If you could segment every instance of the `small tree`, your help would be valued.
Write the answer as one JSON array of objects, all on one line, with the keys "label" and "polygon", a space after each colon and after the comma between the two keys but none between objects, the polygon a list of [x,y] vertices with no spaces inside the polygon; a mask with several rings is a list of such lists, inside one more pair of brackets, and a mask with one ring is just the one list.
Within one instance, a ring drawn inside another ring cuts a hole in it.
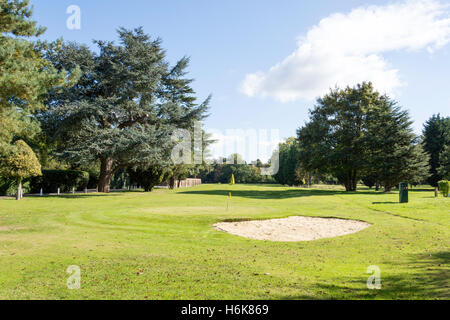
[{"label": "small tree", "polygon": [[16,180],[17,184],[17,192],[16,199],[19,200],[23,198],[22,187],[22,183],[24,179],[35,176],[41,176],[41,166],[35,154],[31,148],[22,140],[17,140],[14,145],[14,149],[5,160],[5,176]]},{"label": "small tree", "polygon": [[438,182],[439,190],[442,194],[444,197],[448,197],[448,196],[450,189],[450,181],[444,180]]},{"label": "small tree", "polygon": [[140,186],[143,187],[145,192],[151,192],[154,187],[158,185],[165,180],[169,173],[168,169],[162,166],[157,165],[153,165],[144,169],[140,168],[132,169],[128,169],[128,173],[130,177],[130,182],[131,184],[135,183]]},{"label": "small tree", "polygon": [[233,173],[231,177],[230,185],[235,185],[235,177]]}]

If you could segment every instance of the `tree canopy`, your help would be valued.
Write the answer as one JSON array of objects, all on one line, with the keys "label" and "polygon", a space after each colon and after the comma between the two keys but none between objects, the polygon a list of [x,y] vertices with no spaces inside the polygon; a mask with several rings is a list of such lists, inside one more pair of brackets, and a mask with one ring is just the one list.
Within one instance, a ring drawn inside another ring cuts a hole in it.
[{"label": "tree canopy", "polygon": [[446,167],[446,157],[445,148],[450,146],[450,117],[443,118],[439,115],[433,115],[424,125],[423,132],[424,146],[424,150],[430,155],[429,162],[430,167],[428,183],[436,187],[438,181],[442,180],[445,174],[444,168]]},{"label": "tree canopy", "polygon": [[39,130],[39,126],[34,123],[32,115],[43,107],[42,101],[48,89],[67,84],[67,80],[78,77],[77,70],[73,70],[72,78],[68,78],[66,72],[62,69],[58,71],[45,57],[47,51],[57,51],[60,43],[47,43],[36,39],[44,33],[45,28],[37,26],[36,22],[31,20],[32,11],[28,0],[0,0],[0,70],[3,70],[0,74],[0,152],[5,153],[11,147],[11,143],[15,137],[30,137]]},{"label": "tree canopy", "polygon": [[172,134],[176,128],[191,128],[196,120],[204,119],[210,98],[198,105],[190,84],[193,80],[185,78],[189,58],[183,57],[171,68],[165,58],[160,39],[153,40],[140,28],[129,30],[122,28],[117,31],[121,43],[95,41],[100,53],[91,52],[86,46],[73,43],[66,43],[59,52],[50,57],[55,67],[60,70],[67,69],[77,66],[83,71],[81,77],[77,84],[67,89],[51,92],[48,98],[49,109],[40,116],[46,132],[52,132],[59,143],[60,156],[73,164],[84,164],[99,160],[101,164],[99,187],[99,191],[108,193],[111,179],[114,173],[122,168],[165,163],[169,161]]},{"label": "tree canopy", "polygon": [[361,178],[370,177],[384,186],[387,191],[403,180],[415,181],[424,177],[428,169],[426,163],[427,159],[412,129],[408,113],[397,106],[393,100],[376,92],[371,83],[363,83],[352,88],[338,89],[332,90],[322,98],[318,99],[316,107],[310,111],[310,121],[303,127],[298,130],[301,165],[309,172],[316,170],[322,173],[332,174],[344,185],[347,191],[355,191]]}]

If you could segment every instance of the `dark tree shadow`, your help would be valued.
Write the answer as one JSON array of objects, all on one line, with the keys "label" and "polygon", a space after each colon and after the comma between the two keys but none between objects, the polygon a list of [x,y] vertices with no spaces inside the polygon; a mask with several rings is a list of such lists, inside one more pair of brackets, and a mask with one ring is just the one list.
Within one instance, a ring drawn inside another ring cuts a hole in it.
[{"label": "dark tree shadow", "polygon": [[214,196],[228,196],[230,191],[234,197],[240,197],[258,199],[282,199],[300,197],[319,196],[342,195],[348,196],[357,194],[372,195],[378,195],[379,193],[368,191],[349,192],[338,190],[328,190],[308,189],[304,189],[260,190],[219,190],[192,190],[179,192],[179,194],[209,195]]},{"label": "dark tree shadow", "polygon": [[[305,295],[291,296],[282,296],[276,297],[277,299],[292,300],[319,299],[410,299],[433,299],[446,300],[450,299],[450,252],[446,251],[425,254],[411,255],[407,263],[409,267],[408,272],[401,275],[393,276],[385,276],[381,268],[381,290],[370,290],[366,288],[366,282],[369,275],[362,274],[360,278],[336,279],[333,284],[325,283],[318,283],[315,287],[315,291],[319,292],[323,292],[324,296],[309,296]],[[390,264],[391,269],[400,266],[397,264]]]},{"label": "dark tree shadow", "polygon": [[371,203],[375,205],[378,204],[399,204],[399,202],[387,201],[385,202],[373,202]]}]

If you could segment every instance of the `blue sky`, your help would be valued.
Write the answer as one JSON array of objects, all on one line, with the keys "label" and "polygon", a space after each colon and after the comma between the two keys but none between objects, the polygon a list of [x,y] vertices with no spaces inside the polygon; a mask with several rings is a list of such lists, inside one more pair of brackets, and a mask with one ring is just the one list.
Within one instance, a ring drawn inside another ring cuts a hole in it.
[{"label": "blue sky", "polygon": [[[173,62],[184,55],[191,56],[190,75],[195,81],[193,86],[201,100],[212,94],[211,115],[205,122],[205,127],[220,130],[225,134],[225,129],[280,129],[280,139],[295,135],[296,129],[307,120],[308,111],[314,104],[314,99],[327,88],[363,79],[372,80],[380,90],[393,95],[400,105],[409,110],[414,121],[414,129],[420,134],[423,122],[436,112],[448,116],[450,108],[450,44],[450,11],[446,0],[367,1],[351,0],[340,1],[260,0],[179,0],[163,1],[135,0],[129,1],[93,0],[31,0],[34,7],[34,19],[48,28],[44,38],[52,40],[61,37],[67,40],[90,44],[92,39],[115,40],[118,26],[130,28],[141,26],[153,37],[161,37],[169,60]],[[65,12],[69,5],[78,5],[81,10],[81,30],[70,30],[65,26],[69,15]]]}]

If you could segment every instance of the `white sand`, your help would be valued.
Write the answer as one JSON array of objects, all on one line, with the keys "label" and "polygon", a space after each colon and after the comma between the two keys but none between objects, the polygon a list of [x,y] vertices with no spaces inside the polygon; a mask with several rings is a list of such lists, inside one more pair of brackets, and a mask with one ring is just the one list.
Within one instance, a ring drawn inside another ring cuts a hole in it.
[{"label": "white sand", "polygon": [[219,231],[223,231],[235,235],[257,240],[264,240],[285,242],[310,241],[325,238],[329,238],[356,233],[370,226],[370,224],[361,221],[326,218],[319,218],[296,216],[283,219],[279,219],[256,221],[232,222],[227,222],[215,224],[214,228]]}]

